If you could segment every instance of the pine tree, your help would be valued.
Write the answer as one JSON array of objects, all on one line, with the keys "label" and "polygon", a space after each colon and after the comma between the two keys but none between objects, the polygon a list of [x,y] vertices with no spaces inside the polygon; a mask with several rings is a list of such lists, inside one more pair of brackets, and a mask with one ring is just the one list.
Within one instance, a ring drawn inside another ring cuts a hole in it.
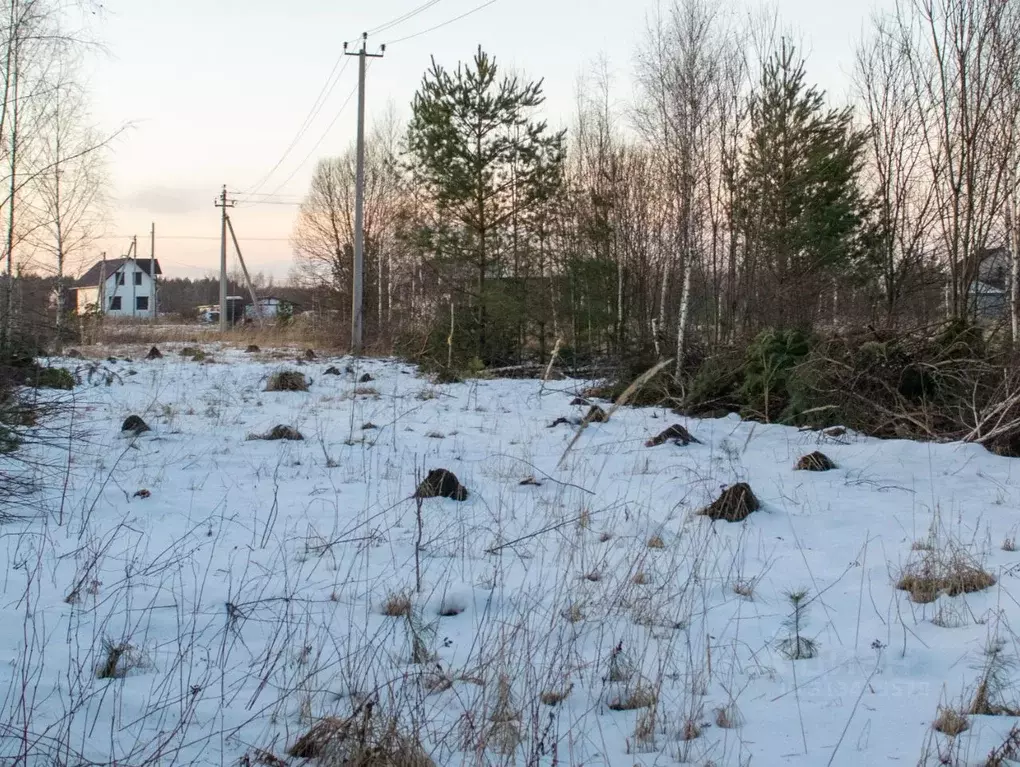
[{"label": "pine tree", "polygon": [[859,183],[866,136],[853,128],[851,109],[827,110],[823,92],[805,82],[804,62],[785,41],[763,67],[760,82],[749,103],[750,136],[742,155],[742,184],[737,193],[735,217],[744,241],[751,284],[758,285],[758,299],[766,302],[759,314],[769,324],[779,327],[809,327],[816,318],[823,295],[830,296],[834,281],[848,274],[864,253],[868,207]]},{"label": "pine tree", "polygon": [[452,74],[433,60],[414,98],[408,136],[409,163],[414,185],[427,198],[427,216],[420,221],[415,233],[418,242],[473,305],[478,357],[488,361],[507,352],[489,341],[488,279],[506,274],[505,252],[511,221],[517,228],[526,217],[551,199],[559,187],[564,156],[564,133],[549,131],[546,123],[530,116],[544,101],[541,82],[523,82],[516,76],[500,76],[495,60],[479,48],[470,65],[460,64]]}]

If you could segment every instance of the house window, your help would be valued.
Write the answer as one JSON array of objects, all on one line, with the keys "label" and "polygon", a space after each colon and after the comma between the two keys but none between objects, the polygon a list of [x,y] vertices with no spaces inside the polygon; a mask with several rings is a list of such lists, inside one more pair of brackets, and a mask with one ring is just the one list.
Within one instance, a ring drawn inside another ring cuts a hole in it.
[{"label": "house window", "polygon": [[136,271],[134,274],[134,285],[138,286],[142,285],[142,272]]},{"label": "house window", "polygon": [[120,311],[122,307],[121,304],[121,296],[115,296],[111,298],[110,305],[110,311]]},{"label": "house window", "polygon": [[136,310],[141,311],[148,311],[149,297],[147,296],[136,296]]},{"label": "house window", "polygon": [[119,272],[116,276],[116,283],[119,287],[125,285],[125,275],[123,272]]}]

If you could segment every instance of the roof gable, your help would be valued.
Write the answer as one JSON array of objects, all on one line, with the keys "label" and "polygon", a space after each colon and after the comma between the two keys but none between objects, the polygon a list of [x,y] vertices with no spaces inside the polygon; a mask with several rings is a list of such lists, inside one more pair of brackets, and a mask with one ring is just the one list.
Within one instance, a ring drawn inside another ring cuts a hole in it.
[{"label": "roof gable", "polygon": [[[133,262],[144,274],[150,274],[150,259],[144,259],[117,258],[98,262],[89,269],[73,284],[77,287],[94,287],[100,284],[102,274],[105,270],[106,279],[122,269],[128,262]],[[158,259],[155,262],[155,271],[157,276],[163,274]]]}]

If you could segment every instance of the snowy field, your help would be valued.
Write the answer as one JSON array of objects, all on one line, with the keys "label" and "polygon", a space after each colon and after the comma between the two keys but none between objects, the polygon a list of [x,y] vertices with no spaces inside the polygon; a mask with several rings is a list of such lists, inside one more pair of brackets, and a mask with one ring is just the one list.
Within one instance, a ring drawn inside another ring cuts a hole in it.
[{"label": "snowy field", "polygon": [[[89,382],[85,360],[53,360],[84,374],[72,397],[77,443],[49,449],[35,516],[0,526],[4,567],[0,622],[0,763],[166,765],[304,764],[287,750],[322,717],[346,717],[372,700],[375,714],[418,736],[435,765],[866,765],[931,763],[981,764],[1018,721],[1014,716],[974,715],[955,739],[931,728],[941,706],[966,713],[986,676],[989,700],[1005,714],[1020,704],[1010,665],[1020,651],[1019,553],[1011,550],[1020,530],[1020,460],[997,457],[973,445],[934,445],[823,434],[738,420],[685,420],[662,409],[619,409],[607,423],[591,423],[559,464],[577,427],[552,421],[586,412],[572,402],[585,381],[479,381],[435,386],[406,365],[388,362],[321,358],[297,365],[289,355],[248,354],[207,344],[211,365],[182,357],[169,345],[162,360],[98,361]],[[951,559],[981,566],[997,580],[991,588],[919,604],[895,587],[902,571]],[[735,482],[748,482],[763,505],[743,522],[712,521],[695,513]],[[469,491],[468,500],[413,499],[417,478],[435,467],[451,470]],[[308,392],[265,392],[267,377],[285,367],[310,378]],[[685,425],[701,444],[645,446],[645,441],[675,422]],[[793,471],[799,457],[820,449],[838,465],[830,472]],[[279,424],[300,430],[302,441],[248,439]],[[135,413],[152,427],[136,439],[121,434],[121,423]],[[799,630],[793,625],[790,593],[806,592]]]}]

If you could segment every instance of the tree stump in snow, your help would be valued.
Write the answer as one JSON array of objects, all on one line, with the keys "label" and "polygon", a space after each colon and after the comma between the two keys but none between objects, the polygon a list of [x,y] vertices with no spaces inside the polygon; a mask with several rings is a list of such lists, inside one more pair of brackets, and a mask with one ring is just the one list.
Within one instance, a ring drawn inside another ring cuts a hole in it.
[{"label": "tree stump in snow", "polygon": [[674,424],[655,436],[646,441],[645,446],[650,447],[661,445],[671,440],[678,444],[685,446],[692,443],[701,444],[700,441],[693,437],[686,428],[678,424]]},{"label": "tree stump in snow", "polygon": [[760,503],[747,483],[738,483],[724,490],[720,497],[709,506],[699,511],[698,514],[714,520],[723,520],[729,522],[737,522],[742,521],[753,512],[760,509]]},{"label": "tree stump in snow", "polygon": [[122,433],[128,434],[132,434],[136,436],[151,430],[150,428],[140,416],[134,415],[130,415],[124,420],[122,427]]},{"label": "tree stump in snow", "polygon": [[144,359],[148,360],[161,359],[163,355],[156,346],[152,346]]},{"label": "tree stump in snow", "polygon": [[461,484],[453,473],[444,469],[432,469],[420,484],[413,497],[419,499],[438,497],[444,497],[459,501],[465,501],[468,496],[468,490]]},{"label": "tree stump in snow", "polygon": [[815,451],[800,458],[795,466],[795,470],[812,471],[828,471],[837,468],[833,461],[824,454],[818,451]]}]

